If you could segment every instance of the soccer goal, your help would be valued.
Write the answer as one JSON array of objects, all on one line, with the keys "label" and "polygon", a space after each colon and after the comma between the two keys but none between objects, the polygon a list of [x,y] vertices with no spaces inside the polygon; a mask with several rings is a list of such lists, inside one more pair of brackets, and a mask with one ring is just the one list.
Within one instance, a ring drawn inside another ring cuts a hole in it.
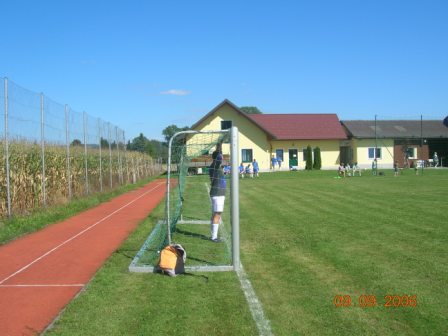
[{"label": "soccer goal", "polygon": [[[159,220],[141,248],[129,266],[130,272],[155,272],[160,252],[167,244],[177,243],[182,245],[187,253],[185,269],[190,272],[236,271],[240,268],[239,233],[239,199],[238,150],[238,130],[235,126],[227,130],[207,131],[184,131],[176,133],[169,141],[166,181],[166,198],[164,218]],[[211,186],[210,169],[212,162],[212,153],[216,150],[217,146],[221,147],[221,166],[226,182],[225,202],[218,231],[220,242],[210,241],[211,229],[211,205],[210,190]]]}]

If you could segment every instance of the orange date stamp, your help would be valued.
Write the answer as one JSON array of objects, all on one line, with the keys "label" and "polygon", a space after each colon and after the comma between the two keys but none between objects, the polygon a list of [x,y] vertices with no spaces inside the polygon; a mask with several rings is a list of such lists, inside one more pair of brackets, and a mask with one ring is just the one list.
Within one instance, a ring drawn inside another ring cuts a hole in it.
[{"label": "orange date stamp", "polygon": [[383,306],[387,308],[395,308],[404,307],[415,308],[417,305],[417,295],[394,295],[388,294],[382,297],[380,301],[377,299],[376,295],[369,295],[363,294],[353,300],[351,295],[334,295],[333,302],[334,306],[338,308],[343,307],[350,307],[352,306],[364,308],[368,308],[380,306]]}]

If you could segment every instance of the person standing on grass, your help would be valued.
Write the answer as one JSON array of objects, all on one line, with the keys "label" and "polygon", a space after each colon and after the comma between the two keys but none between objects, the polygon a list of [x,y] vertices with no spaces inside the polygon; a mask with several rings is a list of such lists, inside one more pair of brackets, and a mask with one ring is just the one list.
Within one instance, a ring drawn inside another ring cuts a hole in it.
[{"label": "person standing on grass", "polygon": [[338,168],[338,176],[343,177],[347,176],[346,175],[346,173],[344,163],[340,163],[339,167]]},{"label": "person standing on grass", "polygon": [[438,157],[437,152],[434,152],[433,159],[434,167],[438,167],[439,163],[439,161]]},{"label": "person standing on grass", "polygon": [[272,170],[275,171],[275,167],[277,163],[277,158],[274,156],[272,156],[271,161]]},{"label": "person standing on grass", "polygon": [[281,169],[282,161],[281,157],[279,155],[277,158],[277,162],[279,170]]},{"label": "person standing on grass", "polygon": [[211,235],[210,239],[214,242],[220,242],[220,239],[218,237],[219,224],[221,223],[221,218],[224,207],[226,188],[226,180],[221,166],[222,162],[222,156],[220,143],[214,152],[213,151],[212,158],[213,160],[209,170],[210,174],[211,187],[210,190],[210,196],[212,205],[211,228]]},{"label": "person standing on grass", "polygon": [[372,173],[375,177],[377,174],[377,159],[375,158],[372,162]]},{"label": "person standing on grass", "polygon": [[253,161],[253,172],[256,177],[259,177],[259,166],[257,161],[256,160],[255,158]]},{"label": "person standing on grass", "polygon": [[394,177],[398,176],[399,174],[398,162],[396,161],[394,161]]},{"label": "person standing on grass", "polygon": [[355,174],[357,171],[360,177],[361,175],[361,169],[359,167],[357,162],[355,162],[353,166],[353,176],[355,176]]}]

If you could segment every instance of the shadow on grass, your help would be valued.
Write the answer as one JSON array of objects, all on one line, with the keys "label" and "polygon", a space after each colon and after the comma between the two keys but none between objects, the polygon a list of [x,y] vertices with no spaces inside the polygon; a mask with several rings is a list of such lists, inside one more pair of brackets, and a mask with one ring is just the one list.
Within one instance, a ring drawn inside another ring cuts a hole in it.
[{"label": "shadow on grass", "polygon": [[178,228],[176,228],[176,233],[178,233],[187,236],[201,239],[206,240],[210,240],[210,237],[207,236],[199,233],[195,233],[190,231],[183,230]]}]

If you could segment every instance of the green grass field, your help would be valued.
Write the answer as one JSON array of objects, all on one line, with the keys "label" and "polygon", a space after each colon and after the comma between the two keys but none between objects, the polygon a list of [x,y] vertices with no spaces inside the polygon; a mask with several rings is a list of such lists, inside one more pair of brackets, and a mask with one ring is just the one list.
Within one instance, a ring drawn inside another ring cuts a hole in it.
[{"label": "green grass field", "polygon": [[[276,335],[442,335],[448,332],[448,203],[448,170],[428,170],[416,177],[411,170],[394,179],[392,171],[386,171],[384,176],[373,177],[367,173],[361,177],[335,179],[335,172],[323,171],[262,174],[259,179],[243,179],[240,184],[241,260]],[[185,335],[256,335],[257,331],[235,272],[201,274],[171,278],[162,275],[129,273],[127,268],[157,220],[163,217],[163,203],[151,215],[112,256],[80,296],[69,305],[63,315],[47,333],[51,335],[163,335],[175,333]],[[334,300],[336,295],[351,296],[351,304],[346,307],[335,307]],[[365,297],[377,299],[374,307],[360,307],[359,300]]]}]

